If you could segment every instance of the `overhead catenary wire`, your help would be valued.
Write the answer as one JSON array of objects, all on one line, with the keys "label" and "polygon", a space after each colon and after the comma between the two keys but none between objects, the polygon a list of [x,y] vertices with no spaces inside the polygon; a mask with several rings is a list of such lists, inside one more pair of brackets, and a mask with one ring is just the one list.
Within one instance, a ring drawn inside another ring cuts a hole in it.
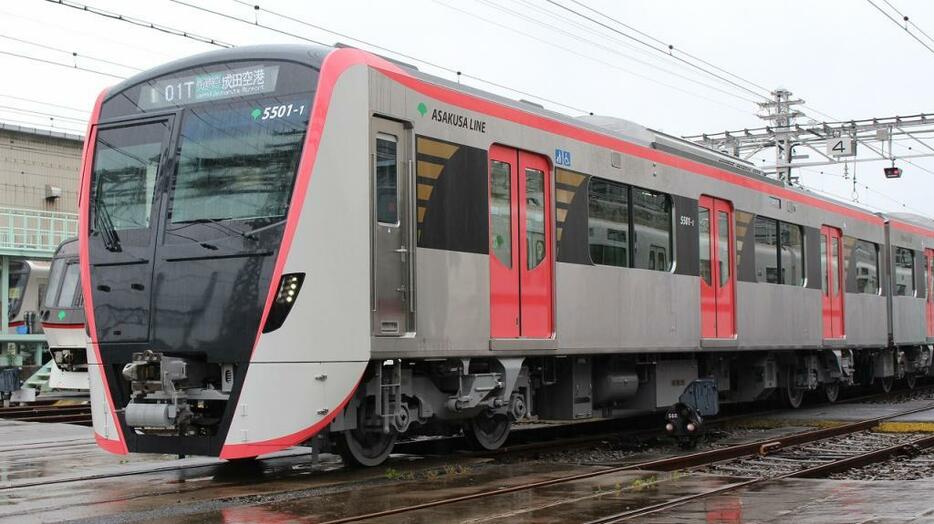
[{"label": "overhead catenary wire", "polygon": [[[734,98],[753,104],[757,104],[757,101],[685,75],[672,71],[663,67],[632,56],[622,52],[617,48],[600,43],[571,31],[567,31],[559,26],[534,18],[526,14],[487,0],[477,0],[478,2],[500,11],[541,26],[547,28],[550,34],[562,34],[570,38],[593,46],[626,59],[667,74]],[[539,41],[544,40],[529,35]],[[556,46],[564,50],[564,46]]]},{"label": "overhead catenary wire", "polygon": [[[577,16],[590,21],[624,37],[633,40],[642,44],[672,58],[688,65],[713,77],[762,99],[769,100],[768,96],[762,94],[727,78],[722,75],[700,66],[673,54],[670,54],[668,49],[662,49],[609,25],[586,14],[580,12],[562,4],[554,0],[545,0],[545,1]],[[606,18],[610,18],[603,15]]]},{"label": "overhead catenary wire", "polygon": [[903,30],[915,40],[923,46],[932,53],[934,53],[934,48],[933,48],[908,29],[907,26],[902,26],[899,21],[894,18],[888,13],[876,4],[871,0],[865,0],[872,6],[890,20],[897,26]]},{"label": "overhead catenary wire", "polygon": [[66,131],[66,132],[78,135],[84,135],[84,129],[79,130],[73,127],[59,126],[51,126],[47,123],[42,123],[17,119],[15,118],[8,118],[4,116],[0,116],[0,123],[4,123],[36,129],[41,128],[54,131]]},{"label": "overhead catenary wire", "polygon": [[23,54],[0,50],[0,54],[26,60],[58,66],[65,67],[71,69],[92,73],[117,79],[125,79],[125,77],[123,76],[75,64],[70,64]]},{"label": "overhead catenary wire", "polygon": [[668,88],[678,92],[747,114],[748,110],[737,107],[661,81],[650,76],[640,74],[620,66],[600,59],[588,54],[574,51],[548,40],[539,38],[534,35],[520,30],[512,26],[506,25],[471,12],[465,11],[459,8],[439,0],[431,0],[439,5],[485,22],[508,31],[518,34],[571,54],[620,71],[624,73]]},{"label": "overhead catenary wire", "polygon": [[9,112],[13,112],[54,118],[60,120],[68,121],[83,124],[88,120],[75,117],[71,117],[63,115],[59,115],[52,113],[20,108],[4,105],[0,105],[0,110]]},{"label": "overhead catenary wire", "polygon": [[[239,4],[252,7],[257,11],[262,11],[281,18],[350,40],[381,51],[454,74],[459,78],[468,78],[491,86],[577,112],[587,114],[589,111],[551,99],[547,98],[501,84],[446,66],[429,61],[376,44],[302,20],[296,17],[279,12],[266,9],[256,4],[233,0]],[[283,35],[324,46],[332,45],[299,34],[266,24],[262,24],[257,19],[253,21],[179,0],[170,0],[174,3],[251,26],[257,27]]]},{"label": "overhead catenary wire", "polygon": [[[665,42],[622,21],[590,6],[578,0],[569,0],[573,3],[585,9],[632,31],[657,43],[666,47],[670,54],[675,53],[679,53],[697,62],[701,63],[736,79],[759,89],[766,93],[771,93],[770,89],[730,71],[720,67],[712,63],[675,46],[671,43]],[[659,50],[653,46],[650,46],[653,50]]]},{"label": "overhead catenary wire", "polygon": [[8,40],[44,49],[58,52],[70,55],[75,59],[82,58],[110,65],[128,69],[135,71],[141,71],[141,69],[133,66],[116,62],[101,58],[83,54],[76,51],[64,49],[33,41],[7,35],[0,34],[0,39]]},{"label": "overhead catenary wire", "polygon": [[95,7],[66,0],[45,0],[48,2],[72,8],[78,10],[145,28],[154,30],[179,37],[194,40],[206,44],[222,47],[235,47],[231,44],[217,39],[207,37],[194,33],[159,24],[113,12],[100,9]]},{"label": "overhead catenary wire", "polygon": [[18,101],[29,102],[45,106],[58,108],[86,114],[90,112],[89,110],[43,101],[35,99],[18,96],[2,93],[0,93],[0,98],[5,98]]},{"label": "overhead catenary wire", "polygon": [[934,38],[933,38],[913,21],[909,17],[905,15],[895,6],[888,0],[883,0],[883,2],[895,11],[898,15],[902,17],[905,22],[913,27],[917,30],[929,40],[934,42]]}]

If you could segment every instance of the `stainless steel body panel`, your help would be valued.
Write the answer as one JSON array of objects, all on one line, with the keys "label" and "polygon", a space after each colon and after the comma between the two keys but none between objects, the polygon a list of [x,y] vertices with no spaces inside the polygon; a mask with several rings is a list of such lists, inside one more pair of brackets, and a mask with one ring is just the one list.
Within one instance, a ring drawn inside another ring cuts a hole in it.
[{"label": "stainless steel body panel", "polygon": [[820,291],[796,286],[758,283],[738,282],[737,289],[737,319],[738,345],[743,348],[782,349],[819,348],[822,344],[822,330],[821,297]]},{"label": "stainless steel body panel", "polygon": [[925,302],[923,298],[896,296],[892,300],[893,334],[893,342],[897,345],[913,345],[926,343]]},{"label": "stainless steel body panel", "polygon": [[652,352],[662,350],[695,350],[698,346],[700,329],[699,296],[700,291],[697,278],[657,271],[627,269],[607,266],[587,266],[572,264],[559,264],[557,279],[558,312],[557,321],[559,346],[562,352],[582,353],[625,352]]},{"label": "stainless steel body panel", "polygon": [[887,330],[886,297],[877,295],[846,293],[845,300],[846,345],[853,347],[871,347],[880,348],[887,345]]}]

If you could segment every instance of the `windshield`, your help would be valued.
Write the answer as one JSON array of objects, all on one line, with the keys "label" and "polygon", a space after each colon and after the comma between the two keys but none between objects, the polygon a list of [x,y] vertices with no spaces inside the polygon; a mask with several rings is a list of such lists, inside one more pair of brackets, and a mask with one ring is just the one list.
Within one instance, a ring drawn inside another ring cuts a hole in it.
[{"label": "windshield", "polygon": [[256,100],[219,103],[187,109],[183,120],[179,151],[180,156],[171,200],[170,223],[177,224],[203,221],[272,219],[284,217],[288,209],[294,179],[311,110],[310,95],[265,98]]},{"label": "windshield", "polygon": [[60,308],[71,308],[81,305],[80,280],[80,266],[76,260],[69,263],[65,271],[60,294],[56,305]]},{"label": "windshield", "polygon": [[8,297],[9,317],[13,318],[17,316],[21,307],[23,296],[28,278],[29,270],[28,266],[22,262],[18,261],[11,261],[9,264],[9,284]]},{"label": "windshield", "polygon": [[91,223],[92,231],[143,229],[149,228],[156,179],[168,123],[161,121],[126,127],[105,129],[98,132],[93,177],[95,184],[95,199]]},{"label": "windshield", "polygon": [[44,304],[48,307],[55,307],[57,296],[60,289],[61,280],[66,264],[66,259],[62,258],[57,258],[52,261],[47,288]]}]

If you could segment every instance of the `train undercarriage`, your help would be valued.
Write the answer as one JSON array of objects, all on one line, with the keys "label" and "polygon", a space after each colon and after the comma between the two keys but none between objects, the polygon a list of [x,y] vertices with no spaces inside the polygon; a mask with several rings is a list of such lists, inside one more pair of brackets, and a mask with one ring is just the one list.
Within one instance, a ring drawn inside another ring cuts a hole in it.
[{"label": "train undercarriage", "polygon": [[[354,397],[330,425],[328,437],[314,445],[335,448],[349,464],[375,466],[386,460],[399,436],[462,434],[474,449],[493,450],[505,443],[513,423],[519,420],[573,420],[622,417],[655,411],[682,409],[686,392],[694,395],[698,381],[714,391],[713,411],[708,407],[704,415],[716,413],[716,403],[739,403],[778,397],[790,408],[800,407],[809,392],[819,394],[823,400],[835,403],[844,387],[873,385],[886,392],[900,379],[910,388],[931,370],[932,349],[930,345],[904,347],[734,353],[650,355],[598,355],[592,356],[479,358],[372,361]],[[700,414],[705,408],[686,406],[692,412],[684,426],[700,433]],[[693,442],[692,434],[681,435],[680,439]]]}]

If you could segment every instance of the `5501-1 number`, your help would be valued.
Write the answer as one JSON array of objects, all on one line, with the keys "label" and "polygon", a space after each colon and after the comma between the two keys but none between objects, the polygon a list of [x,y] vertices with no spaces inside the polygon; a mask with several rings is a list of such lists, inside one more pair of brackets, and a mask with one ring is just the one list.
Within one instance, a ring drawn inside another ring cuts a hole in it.
[{"label": "5501-1 number", "polygon": [[265,120],[289,117],[293,115],[303,115],[305,107],[305,104],[299,105],[287,104],[289,105],[270,106],[263,109],[261,120]]}]

